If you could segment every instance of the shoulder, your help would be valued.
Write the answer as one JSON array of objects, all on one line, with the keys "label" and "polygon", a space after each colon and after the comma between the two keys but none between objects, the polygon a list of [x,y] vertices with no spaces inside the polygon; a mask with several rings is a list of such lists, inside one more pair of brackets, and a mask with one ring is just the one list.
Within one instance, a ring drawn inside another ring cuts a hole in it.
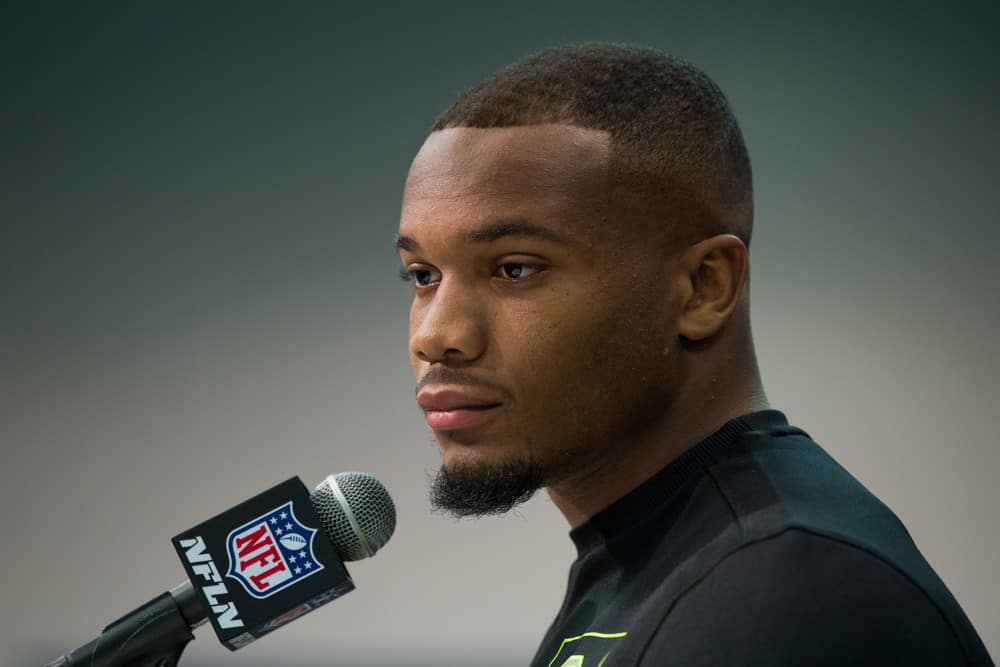
[{"label": "shoulder", "polygon": [[742,546],[721,559],[676,599],[653,635],[640,664],[675,665],[753,664],[872,665],[901,664],[924,665],[973,665],[963,651],[961,642],[937,603],[905,573],[887,561],[859,546],[796,527]]}]

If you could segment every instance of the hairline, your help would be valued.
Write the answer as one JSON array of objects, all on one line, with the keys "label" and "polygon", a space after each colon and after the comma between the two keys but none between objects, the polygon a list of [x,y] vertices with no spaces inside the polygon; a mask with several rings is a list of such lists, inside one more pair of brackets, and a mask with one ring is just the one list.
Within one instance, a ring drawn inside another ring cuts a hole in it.
[{"label": "hairline", "polygon": [[[496,130],[554,126],[569,127],[599,133],[607,139],[607,153],[604,162],[605,209],[623,231],[626,222],[614,214],[621,204],[616,204],[616,196],[644,198],[648,201],[658,202],[671,201],[670,207],[680,201],[689,206],[693,203],[700,204],[703,198],[691,193],[694,189],[678,186],[679,180],[669,181],[645,160],[641,150],[634,142],[618,137],[611,130],[586,124],[578,117],[532,119],[527,122],[485,126],[458,122],[432,129],[428,137],[437,133],[455,129]],[[687,245],[692,242],[690,230],[679,225],[665,234],[668,245],[675,247],[679,244]],[[668,186],[671,192],[665,196],[665,190]],[[651,221],[654,226],[663,220]],[[654,236],[653,230],[649,230],[650,237]]]}]

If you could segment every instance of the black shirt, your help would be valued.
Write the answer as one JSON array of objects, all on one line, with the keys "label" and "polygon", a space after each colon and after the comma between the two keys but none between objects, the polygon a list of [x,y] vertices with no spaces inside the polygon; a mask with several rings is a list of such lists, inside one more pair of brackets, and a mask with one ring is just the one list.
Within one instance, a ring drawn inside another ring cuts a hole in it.
[{"label": "black shirt", "polygon": [[565,602],[538,649],[532,667],[584,667],[742,665],[992,665],[988,653],[956,601],[919,552],[898,518],[801,430],[788,424],[782,412],[767,410],[737,418],[675,460],[655,476],[569,533],[579,553],[571,568]]}]

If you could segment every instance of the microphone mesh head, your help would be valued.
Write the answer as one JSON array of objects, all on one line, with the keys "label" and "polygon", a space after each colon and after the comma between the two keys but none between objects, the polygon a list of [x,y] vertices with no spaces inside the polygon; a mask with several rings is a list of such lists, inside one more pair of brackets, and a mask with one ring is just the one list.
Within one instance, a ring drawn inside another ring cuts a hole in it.
[{"label": "microphone mesh head", "polygon": [[[396,513],[394,503],[382,483],[370,474],[358,472],[344,472],[329,477],[317,486],[311,494],[311,502],[320,519],[326,533],[342,561],[355,561],[371,556],[387,542],[394,532],[396,521]],[[347,506],[347,511],[338,495],[331,482],[335,482]]]}]

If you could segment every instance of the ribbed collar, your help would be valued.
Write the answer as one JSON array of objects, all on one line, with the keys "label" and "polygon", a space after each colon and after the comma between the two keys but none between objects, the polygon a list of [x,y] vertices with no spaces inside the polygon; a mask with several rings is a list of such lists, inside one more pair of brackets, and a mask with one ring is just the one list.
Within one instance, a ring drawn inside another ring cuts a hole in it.
[{"label": "ribbed collar", "polygon": [[684,487],[693,477],[700,476],[708,465],[716,462],[721,454],[745,432],[789,426],[785,416],[781,411],[769,409],[740,416],[727,422],[714,433],[690,448],[645,482],[592,517],[585,523],[571,530],[569,534],[581,556],[612,539],[646,516],[651,508],[662,505],[664,501]]}]

